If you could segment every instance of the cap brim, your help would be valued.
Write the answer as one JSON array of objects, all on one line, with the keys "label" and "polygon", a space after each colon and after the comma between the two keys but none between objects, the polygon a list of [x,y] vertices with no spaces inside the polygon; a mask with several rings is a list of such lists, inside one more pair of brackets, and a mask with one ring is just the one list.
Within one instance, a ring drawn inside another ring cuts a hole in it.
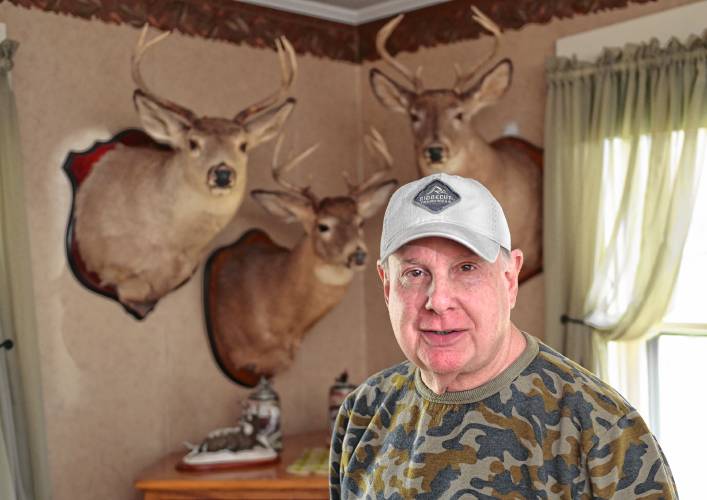
[{"label": "cap brim", "polygon": [[407,228],[402,231],[390,240],[386,249],[381,253],[380,260],[382,263],[388,257],[404,245],[414,240],[429,237],[440,237],[452,240],[468,248],[488,262],[494,262],[498,255],[500,248],[499,243],[485,236],[470,230],[468,228],[447,222],[436,221]]}]

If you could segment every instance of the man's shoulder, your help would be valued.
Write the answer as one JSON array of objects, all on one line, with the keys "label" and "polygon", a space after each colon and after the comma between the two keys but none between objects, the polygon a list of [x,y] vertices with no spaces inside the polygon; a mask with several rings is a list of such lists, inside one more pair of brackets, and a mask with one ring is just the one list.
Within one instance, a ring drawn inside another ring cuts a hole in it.
[{"label": "man's shoulder", "polygon": [[414,382],[415,366],[407,360],[398,364],[380,371],[372,375],[357,387],[347,398],[345,405],[351,410],[361,415],[372,414],[387,401],[400,399],[411,390],[414,390]]},{"label": "man's shoulder", "polygon": [[530,380],[533,386],[538,387],[537,378],[540,378],[541,386],[556,398],[566,398],[576,394],[582,394],[586,399],[607,404],[612,407],[619,414],[626,414],[635,410],[621,394],[593,373],[574,361],[539,341],[539,351],[536,357],[520,375]]},{"label": "man's shoulder", "polygon": [[361,385],[369,387],[376,387],[393,386],[398,385],[404,381],[414,377],[416,366],[407,360],[384,369],[368,377]]}]

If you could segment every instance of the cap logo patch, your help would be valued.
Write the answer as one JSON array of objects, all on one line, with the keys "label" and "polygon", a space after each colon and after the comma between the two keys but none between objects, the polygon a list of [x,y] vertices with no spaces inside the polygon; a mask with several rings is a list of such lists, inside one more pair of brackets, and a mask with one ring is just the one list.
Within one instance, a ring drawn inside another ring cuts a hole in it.
[{"label": "cap logo patch", "polygon": [[444,210],[450,206],[458,202],[461,198],[458,194],[442,181],[434,180],[422,189],[415,197],[413,201],[415,205],[419,206],[433,213],[438,213]]}]

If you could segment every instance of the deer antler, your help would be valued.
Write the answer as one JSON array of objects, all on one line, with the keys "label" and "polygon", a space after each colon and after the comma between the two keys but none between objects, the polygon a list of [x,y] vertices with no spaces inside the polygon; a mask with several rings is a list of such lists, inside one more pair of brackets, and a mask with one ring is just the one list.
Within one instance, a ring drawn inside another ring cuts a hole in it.
[{"label": "deer antler", "polygon": [[381,58],[389,64],[411,83],[415,91],[419,93],[423,90],[423,84],[420,77],[421,75],[422,67],[419,66],[415,74],[408,68],[389,54],[385,46],[387,41],[391,34],[402,20],[405,15],[401,14],[396,17],[384,25],[378,32],[376,38],[376,47]]},{"label": "deer antler", "polygon": [[157,36],[150,41],[146,41],[149,26],[146,22],[142,30],[137,44],[133,51],[131,58],[131,71],[133,80],[139,91],[170,110],[189,118],[193,118],[193,113],[189,110],[171,101],[159,97],[148,88],[143,79],[140,70],[140,63],[145,52],[151,47],[165,39],[172,32],[165,32]]},{"label": "deer antler", "polygon": [[497,24],[480,11],[477,7],[471,6],[472,13],[472,18],[479,24],[494,35],[494,46],[490,54],[464,73],[459,65],[455,64],[456,77],[454,87],[455,91],[461,93],[467,85],[469,81],[473,78],[477,70],[493,58],[497,51],[500,45],[501,35],[501,31]]},{"label": "deer antler", "polygon": [[291,170],[319,147],[319,143],[312,145],[306,150],[295,157],[289,159],[283,164],[279,165],[278,160],[279,154],[283,140],[283,135],[279,135],[273,155],[272,170],[273,180],[287,191],[307,198],[316,204],[316,198],[312,192],[310,186],[300,187],[295,185],[284,179],[283,174]]},{"label": "deer antler", "polygon": [[344,177],[348,187],[350,196],[355,197],[379,182],[389,173],[392,168],[393,163],[393,159],[381,134],[372,126],[370,132],[364,138],[364,142],[367,148],[372,155],[378,154],[383,159],[383,167],[372,174],[359,185],[353,184],[344,172]]},{"label": "deer antler", "polygon": [[250,117],[273,106],[280,101],[292,84],[295,78],[297,70],[297,64],[294,49],[286,37],[282,36],[275,41],[280,64],[282,76],[281,84],[278,90],[272,94],[240,111],[234,118],[234,122],[243,123]]}]

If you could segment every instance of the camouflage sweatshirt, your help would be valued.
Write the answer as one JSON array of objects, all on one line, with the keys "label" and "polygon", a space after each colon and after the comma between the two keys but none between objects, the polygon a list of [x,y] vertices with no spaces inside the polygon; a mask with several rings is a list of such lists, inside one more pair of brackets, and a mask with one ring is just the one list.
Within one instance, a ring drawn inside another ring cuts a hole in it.
[{"label": "camouflage sweatshirt", "polygon": [[677,495],[670,470],[658,444],[637,412],[620,395],[589,372],[527,334],[527,347],[521,356],[495,379],[475,389],[437,395],[424,385],[418,369],[408,361],[374,375],[350,394],[340,409],[332,439],[330,482],[331,498],[418,499],[498,498],[509,499],[569,498],[576,499],[674,499]]}]

